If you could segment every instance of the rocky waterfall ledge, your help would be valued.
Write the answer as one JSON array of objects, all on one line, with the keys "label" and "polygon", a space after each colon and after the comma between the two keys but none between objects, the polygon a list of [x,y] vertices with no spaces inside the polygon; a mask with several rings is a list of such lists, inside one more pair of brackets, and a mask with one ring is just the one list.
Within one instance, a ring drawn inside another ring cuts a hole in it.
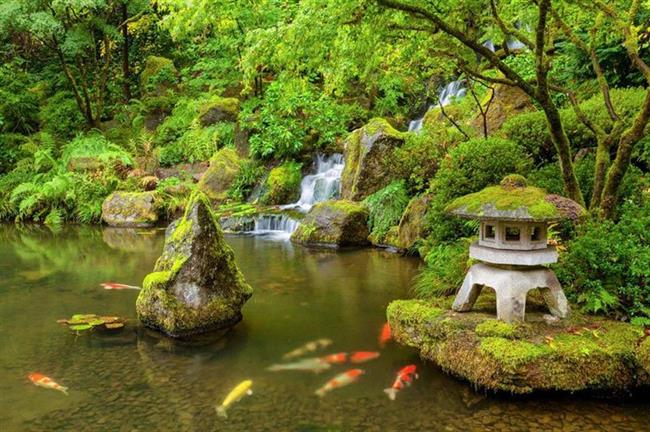
[{"label": "rocky waterfall ledge", "polygon": [[479,300],[473,312],[461,313],[451,311],[449,299],[429,301],[417,300],[401,300],[390,303],[387,311],[388,319],[395,338],[400,343],[419,349],[422,357],[435,363],[449,373],[487,390],[524,394],[540,391],[589,391],[608,394],[619,394],[650,386],[650,339],[642,328],[626,323],[573,313],[567,320],[557,320],[545,314],[543,310],[532,302],[525,323],[514,325],[495,320],[495,298],[484,295]]},{"label": "rocky waterfall ledge", "polygon": [[220,225],[211,211],[207,196],[197,191],[190,200],[183,217],[171,224],[167,230],[163,253],[156,263],[153,273],[146,276],[136,303],[137,315],[144,325],[161,331],[173,337],[183,337],[214,330],[226,329],[233,326],[242,319],[241,309],[252,294],[252,288],[246,283],[235,262],[233,250],[226,244]]}]

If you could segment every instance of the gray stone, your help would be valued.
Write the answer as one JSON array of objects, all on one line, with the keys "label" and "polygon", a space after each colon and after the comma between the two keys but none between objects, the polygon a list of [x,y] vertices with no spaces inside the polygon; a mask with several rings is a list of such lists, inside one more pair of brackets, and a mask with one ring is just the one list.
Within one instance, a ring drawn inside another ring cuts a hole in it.
[{"label": "gray stone", "polygon": [[463,312],[471,310],[483,287],[486,286],[491,288],[495,291],[497,299],[497,317],[506,322],[524,321],[526,300],[528,292],[533,289],[540,289],[551,314],[560,318],[566,318],[569,313],[569,305],[557,277],[551,270],[542,267],[522,268],[502,268],[480,263],[472,266],[468,272],[452,307],[454,311]]},{"label": "gray stone", "polygon": [[158,220],[158,214],[157,195],[153,192],[146,192],[142,193],[134,192],[115,192],[106,198],[102,205],[102,220],[110,226],[117,227],[149,227],[154,225]]},{"label": "gray stone", "polygon": [[511,265],[534,266],[556,263],[558,256],[554,246],[548,246],[544,249],[540,249],[527,251],[498,249],[482,246],[475,242],[470,247],[470,257],[484,262],[501,265]]}]

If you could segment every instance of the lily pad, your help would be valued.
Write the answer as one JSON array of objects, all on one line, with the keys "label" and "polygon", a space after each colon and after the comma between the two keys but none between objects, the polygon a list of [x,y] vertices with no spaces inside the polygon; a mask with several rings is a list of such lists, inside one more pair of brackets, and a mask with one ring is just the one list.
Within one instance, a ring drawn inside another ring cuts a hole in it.
[{"label": "lily pad", "polygon": [[89,321],[88,321],[87,325],[88,324],[92,326],[97,326],[104,325],[105,323],[105,321],[101,319],[94,319]]},{"label": "lily pad", "polygon": [[93,326],[88,324],[82,324],[78,325],[74,325],[70,326],[70,329],[74,331],[83,331],[88,330],[93,328]]}]

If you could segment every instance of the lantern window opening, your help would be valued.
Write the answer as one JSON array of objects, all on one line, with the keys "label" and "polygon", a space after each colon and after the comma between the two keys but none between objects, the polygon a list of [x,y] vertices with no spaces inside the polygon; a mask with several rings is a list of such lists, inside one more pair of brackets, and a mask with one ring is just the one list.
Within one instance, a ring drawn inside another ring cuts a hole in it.
[{"label": "lantern window opening", "polygon": [[521,238],[521,231],[520,227],[512,226],[506,226],[505,229],[505,241],[508,242],[520,242]]},{"label": "lantern window opening", "polygon": [[496,239],[496,230],[494,225],[489,224],[485,224],[484,226],[483,233],[483,239],[489,241],[495,241]]},{"label": "lantern window opening", "polygon": [[530,234],[530,238],[531,242],[538,242],[543,240],[542,232],[543,232],[542,226],[538,225],[533,225],[531,228]]}]

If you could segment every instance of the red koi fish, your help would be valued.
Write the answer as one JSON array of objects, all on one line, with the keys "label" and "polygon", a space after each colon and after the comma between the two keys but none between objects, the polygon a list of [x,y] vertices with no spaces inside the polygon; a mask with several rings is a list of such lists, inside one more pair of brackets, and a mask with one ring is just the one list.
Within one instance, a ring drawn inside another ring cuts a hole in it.
[{"label": "red koi fish", "polygon": [[396,378],[391,388],[384,389],[384,391],[388,396],[390,400],[395,400],[397,393],[401,390],[407,386],[410,386],[413,381],[419,377],[416,371],[416,365],[407,365],[398,371]]},{"label": "red koi fish", "polygon": [[105,289],[110,290],[120,290],[129,289],[140,290],[141,288],[137,286],[128,285],[117,283],[113,283],[107,282],[109,283],[103,283],[99,284]]},{"label": "red koi fish", "polygon": [[385,346],[385,345],[388,341],[392,339],[392,334],[390,326],[388,322],[386,322],[383,326],[380,333],[379,339],[379,343],[381,347]]},{"label": "red koi fish", "polygon": [[331,355],[324,356],[320,358],[323,362],[325,362],[329,364],[338,364],[347,362],[348,354],[344,352],[343,353],[329,354]]},{"label": "red koi fish", "polygon": [[350,358],[350,362],[353,363],[361,363],[369,361],[377,358],[381,355],[379,354],[381,353],[377,352],[359,351],[361,352],[356,352],[351,355]]},{"label": "red koi fish", "polygon": [[32,373],[27,376],[31,382],[37,386],[49,389],[60,391],[68,396],[68,388],[60,385],[48,377],[39,373]]},{"label": "red koi fish", "polygon": [[361,369],[352,369],[336,376],[315,392],[316,396],[322,397],[329,392],[335,389],[348,385],[357,381],[361,375],[362,375],[366,372]]}]

